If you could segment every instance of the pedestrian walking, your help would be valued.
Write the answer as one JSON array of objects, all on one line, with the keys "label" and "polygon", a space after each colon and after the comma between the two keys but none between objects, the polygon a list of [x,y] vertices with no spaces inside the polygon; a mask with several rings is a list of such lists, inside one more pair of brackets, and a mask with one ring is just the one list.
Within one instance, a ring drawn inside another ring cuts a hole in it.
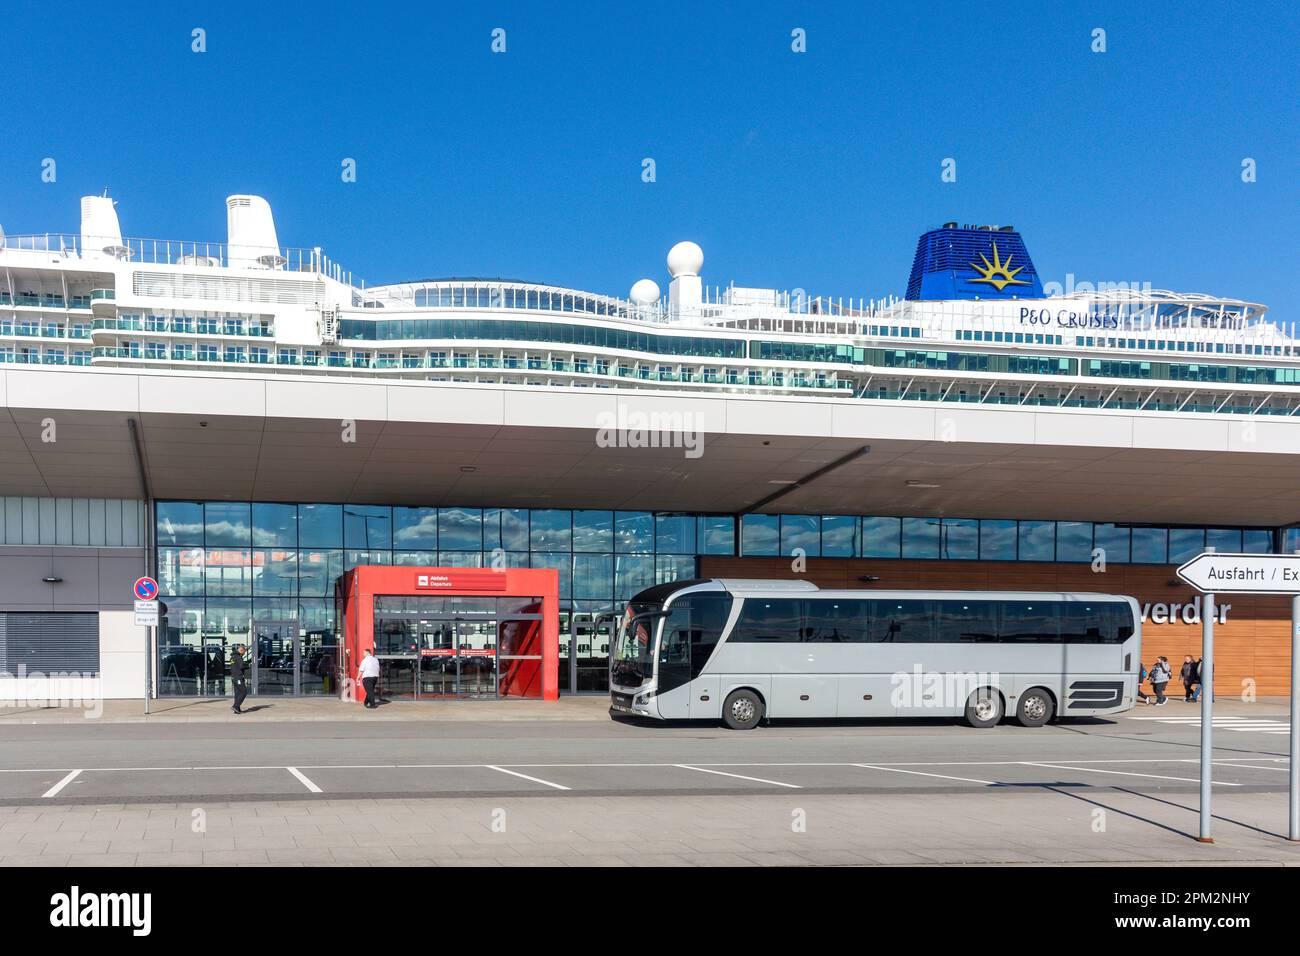
[{"label": "pedestrian walking", "polygon": [[233,650],[229,671],[233,685],[234,699],[232,709],[235,714],[242,714],[242,705],[247,695],[246,662],[246,649],[244,645],[238,643]]},{"label": "pedestrian walking", "polygon": [[1190,698],[1192,702],[1198,702],[1203,690],[1202,679],[1202,659],[1198,658],[1193,665],[1193,671],[1192,680],[1194,689]]},{"label": "pedestrian walking", "polygon": [[1185,695],[1185,702],[1193,702],[1193,697],[1195,665],[1192,656],[1186,655],[1180,669],[1180,679],[1184,687]]},{"label": "pedestrian walking", "polygon": [[377,708],[379,699],[377,688],[380,671],[380,665],[378,660],[373,654],[373,649],[367,648],[358,668],[358,677],[364,689],[365,699],[364,703],[367,708]]},{"label": "pedestrian walking", "polygon": [[1147,680],[1149,673],[1145,665],[1139,662],[1139,670],[1137,688],[1137,697],[1140,702],[1145,703],[1150,703],[1150,698],[1142,690],[1143,683]]},{"label": "pedestrian walking", "polygon": [[1156,695],[1155,706],[1162,706],[1168,702],[1165,696],[1165,688],[1173,675],[1170,666],[1165,656],[1160,656],[1151,669],[1150,680]]}]

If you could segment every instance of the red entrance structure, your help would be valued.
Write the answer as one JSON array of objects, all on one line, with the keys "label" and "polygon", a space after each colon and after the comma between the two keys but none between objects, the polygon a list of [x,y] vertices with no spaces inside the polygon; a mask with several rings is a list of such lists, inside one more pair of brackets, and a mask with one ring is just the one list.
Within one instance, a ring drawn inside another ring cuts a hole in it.
[{"label": "red entrance structure", "polygon": [[454,697],[558,699],[559,576],[555,569],[478,569],[390,566],[360,566],[345,573],[336,584],[336,612],[342,628],[344,691],[362,702],[366,698],[357,676],[357,667],[366,650],[373,649],[381,664],[379,696],[384,699],[433,699]]}]

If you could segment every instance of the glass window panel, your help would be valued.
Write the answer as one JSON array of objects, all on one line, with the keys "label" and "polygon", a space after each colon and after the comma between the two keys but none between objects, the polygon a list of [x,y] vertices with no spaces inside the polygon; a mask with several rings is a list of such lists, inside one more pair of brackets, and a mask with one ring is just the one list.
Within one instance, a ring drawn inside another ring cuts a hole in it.
[{"label": "glass window panel", "polygon": [[204,563],[205,592],[209,596],[242,596],[251,594],[252,576],[252,562],[251,551],[247,549],[209,549],[205,552]]},{"label": "glass window panel", "polygon": [[655,568],[653,555],[634,555],[625,554],[615,556],[615,602],[627,602],[640,591],[654,585]]},{"label": "glass window panel", "polygon": [[863,517],[861,521],[861,556],[866,557],[895,558],[900,557],[901,519],[893,517]]},{"label": "glass window panel", "polygon": [[277,596],[292,596],[297,594],[298,588],[297,558],[298,554],[296,549],[266,549],[253,551],[253,591],[254,595]]},{"label": "glass window panel", "polygon": [[870,640],[876,642],[909,643],[932,643],[936,636],[936,615],[935,602],[908,600],[873,601]]},{"label": "glass window panel", "polygon": [[1061,638],[1061,625],[1060,616],[1063,604],[1048,601],[1044,602],[1002,602],[998,640],[1005,643],[1058,643]]},{"label": "glass window panel", "polygon": [[567,510],[534,510],[531,514],[531,551],[548,551],[571,550],[572,537],[571,528],[571,512]]},{"label": "glass window panel", "polygon": [[249,547],[251,542],[250,507],[248,503],[210,501],[204,504],[205,524],[205,543],[207,547]]},{"label": "glass window panel", "polygon": [[735,522],[731,516],[699,516],[697,523],[697,543],[700,553],[710,555],[735,555]]},{"label": "glass window panel", "polygon": [[341,549],[343,545],[342,518],[342,506],[327,504],[299,504],[299,548]]},{"label": "glass window panel", "polygon": [[437,566],[456,568],[474,568],[482,566],[482,551],[439,551],[437,557]]},{"label": "glass window panel", "polygon": [[614,585],[614,560],[612,554],[597,554],[582,553],[573,555],[573,598],[578,599],[612,601]]},{"label": "glass window panel", "polygon": [[801,641],[812,643],[859,643],[867,640],[870,621],[870,602],[862,600],[840,599],[817,599],[803,601],[803,617]]},{"label": "glass window panel", "polygon": [[[573,551],[578,552],[611,552],[613,548],[613,511],[584,511],[573,511]],[[612,588],[612,563],[610,588]]]},{"label": "glass window panel", "polygon": [[252,527],[252,543],[254,547],[265,548],[298,548],[297,525],[297,506],[291,504],[253,503],[251,507]]},{"label": "glass window panel", "polygon": [[225,693],[224,669],[220,663],[221,650],[219,646],[208,649],[204,647],[202,632],[204,600],[169,595],[164,592],[163,602],[167,605],[167,612],[160,617],[157,666],[158,692],[161,696],[192,696],[197,694],[220,695]]},{"label": "glass window panel", "polygon": [[1040,561],[1048,562],[1056,560],[1056,523],[1051,521],[1019,521],[1018,526],[1018,559],[1022,561]]},{"label": "glass window panel", "polygon": [[[397,507],[393,508],[393,548],[411,551],[432,551],[438,548],[438,511],[434,508],[418,508]],[[425,557],[426,562],[431,559]]]},{"label": "glass window panel", "polygon": [[396,566],[421,567],[436,566],[438,556],[436,552],[430,551],[393,551],[392,556],[392,564]]},{"label": "glass window panel", "polygon": [[356,505],[343,505],[344,537],[344,548],[368,551],[389,550],[392,546],[392,521],[391,508],[384,506]]},{"label": "glass window panel", "polygon": [[797,549],[801,549],[806,556],[820,556],[821,543],[820,536],[820,517],[813,515],[782,515],[781,520],[781,554],[788,556],[793,555]]},{"label": "glass window panel", "polygon": [[375,565],[391,565],[392,552],[387,550],[381,550],[350,549],[344,552],[345,569],[350,571],[353,567]]},{"label": "glass window panel", "polygon": [[617,512],[615,516],[615,551],[622,553],[654,553],[654,532],[653,515],[648,512]]},{"label": "glass window panel", "polygon": [[746,514],[741,517],[741,546],[743,556],[774,556],[780,553],[779,515]]},{"label": "glass window panel", "polygon": [[829,557],[854,557],[858,550],[857,534],[859,522],[855,516],[821,516],[821,555]]},{"label": "glass window panel", "polygon": [[501,545],[507,552],[522,551],[528,551],[530,539],[529,524],[529,511],[525,509],[505,509],[500,512],[501,538]]},{"label": "glass window panel", "polygon": [[325,597],[332,597],[335,580],[342,574],[344,569],[343,552],[339,550],[301,550],[298,555],[299,591],[302,596]]},{"label": "glass window panel", "polygon": [[158,502],[154,505],[156,510],[157,546],[202,546],[204,529],[203,506],[200,502]]},{"label": "glass window panel", "polygon": [[943,519],[942,530],[942,553],[945,558],[956,560],[974,560],[978,558],[979,538],[979,521],[972,519]]},{"label": "glass window panel", "polygon": [[656,584],[662,584],[682,580],[688,580],[695,577],[695,557],[690,555],[660,555],[656,556]]},{"label": "glass window panel", "polygon": [[1065,521],[1056,523],[1056,560],[1066,562],[1090,562],[1092,547],[1092,525],[1088,522],[1078,522]]},{"label": "glass window panel", "polygon": [[1099,523],[1094,526],[1094,548],[1103,549],[1106,563],[1128,563],[1130,559],[1130,528],[1120,527],[1107,523]]},{"label": "glass window panel", "polygon": [[472,551],[478,552],[483,550],[482,510],[471,508],[440,508],[438,512],[438,545],[441,550]]},{"label": "glass window panel", "polygon": [[940,542],[941,520],[932,518],[909,518],[902,519],[902,557],[914,559],[934,559],[940,556]]},{"label": "glass window panel", "polygon": [[1242,552],[1242,532],[1238,529],[1206,529],[1206,547],[1214,547],[1218,552],[1237,553]]},{"label": "glass window panel", "polygon": [[1162,564],[1167,562],[1167,531],[1163,528],[1132,528],[1132,562],[1137,563],[1145,563]]},{"label": "glass window panel", "polygon": [[1271,553],[1273,546],[1273,532],[1266,529],[1248,529],[1243,532],[1243,552],[1248,553]]},{"label": "glass window panel", "polygon": [[964,601],[946,600],[938,602],[937,641],[941,643],[966,643],[970,642],[993,643],[998,641],[998,601]]},{"label": "glass window panel", "polygon": [[802,616],[801,601],[792,599],[751,598],[744,601],[739,618],[728,641],[732,643],[787,643],[799,641]]},{"label": "glass window panel", "polygon": [[[569,600],[572,596],[571,590],[572,570],[571,555],[567,552],[532,552],[530,566],[536,568],[552,568],[557,569],[559,576],[560,601]],[[538,512],[533,512],[534,524]],[[562,512],[567,516],[568,512]]]},{"label": "glass window panel", "polygon": [[1202,552],[1205,545],[1205,532],[1201,529],[1184,529],[1176,528],[1169,531],[1169,563],[1180,564]]},{"label": "glass window panel", "polygon": [[204,587],[203,574],[203,563],[204,553],[201,548],[186,548],[158,547],[158,580],[161,593],[180,596],[191,596],[202,595]]},{"label": "glass window panel", "polygon": [[655,519],[656,529],[655,552],[661,554],[696,554],[695,534],[695,520],[692,515],[658,514]]},{"label": "glass window panel", "polygon": [[1016,559],[1017,523],[1011,520],[982,520],[979,524],[979,551],[981,560],[1011,561]]},{"label": "glass window panel", "polygon": [[239,642],[249,647],[251,614],[251,598],[240,601],[207,600],[202,622],[202,634],[204,643],[216,643],[225,645],[225,653],[228,660],[231,645]]}]

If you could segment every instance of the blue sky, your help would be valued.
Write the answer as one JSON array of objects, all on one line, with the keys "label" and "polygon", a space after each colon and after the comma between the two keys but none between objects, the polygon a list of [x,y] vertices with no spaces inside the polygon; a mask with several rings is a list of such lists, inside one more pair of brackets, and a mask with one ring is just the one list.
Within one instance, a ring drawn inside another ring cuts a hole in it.
[{"label": "blue sky", "polygon": [[[168,3],[142,13],[135,4],[23,3],[6,5],[6,84],[0,102],[0,223],[9,234],[77,230],[78,196],[110,188],[128,236],[224,241],[224,196],[247,191],[270,199],[283,246],[319,246],[371,284],[447,275],[507,276],[622,294],[642,275],[666,284],[664,256],[672,242],[690,237],[704,247],[706,282],[808,289],[813,294],[876,296],[903,291],[917,235],[947,219],[1019,226],[1044,280],[1128,281],[1263,301],[1280,321],[1300,320],[1297,211],[1300,206],[1300,20],[1291,4],[737,3],[358,4]],[[40,182],[44,157],[57,159],[57,183]],[[489,51],[494,27],[506,29],[507,53]],[[194,27],[206,29],[207,53],[190,51]],[[795,27],[807,30],[807,53],[790,51]],[[357,182],[340,181],[345,156],[357,160]],[[1257,161],[1257,183],[1240,180],[1245,156]],[[941,182],[941,162],[956,159],[957,182]],[[1106,53],[1089,49],[1095,27],[1106,29]],[[644,157],[655,159],[657,182],[640,180]]]}]

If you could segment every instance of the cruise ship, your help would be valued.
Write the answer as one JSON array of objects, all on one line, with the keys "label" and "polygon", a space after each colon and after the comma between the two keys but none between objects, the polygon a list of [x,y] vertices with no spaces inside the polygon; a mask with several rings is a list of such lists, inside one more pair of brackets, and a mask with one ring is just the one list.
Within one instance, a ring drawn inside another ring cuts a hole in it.
[{"label": "cruise ship", "polygon": [[256,195],[229,196],[225,243],[123,238],[115,202],[105,195],[82,198],[79,234],[11,235],[0,240],[0,363],[312,376],[529,386],[806,396],[849,402],[949,402],[1237,415],[1300,415],[1300,362],[1293,330],[1266,319],[1266,306],[1237,299],[1136,288],[1077,287],[1049,296],[1020,234],[1011,226],[946,223],[921,235],[903,297],[831,298],[773,289],[705,286],[703,250],[691,241],[680,242],[667,253],[668,294],[652,278],[639,279],[624,297],[547,284],[478,278],[444,278],[367,286],[317,248],[281,248],[270,204]]}]

